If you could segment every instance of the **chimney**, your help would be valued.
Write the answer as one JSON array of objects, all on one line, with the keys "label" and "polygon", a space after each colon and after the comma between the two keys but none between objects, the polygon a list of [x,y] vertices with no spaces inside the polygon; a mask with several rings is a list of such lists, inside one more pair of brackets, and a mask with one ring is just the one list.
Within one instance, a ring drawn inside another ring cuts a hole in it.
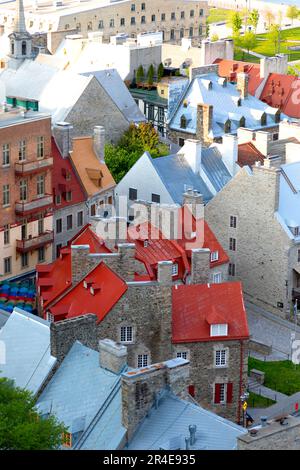
[{"label": "chimney", "polygon": [[202,145],[200,140],[188,139],[186,139],[183,146],[178,153],[179,154],[183,154],[185,159],[195,174],[199,173],[199,172],[201,168],[201,155]]},{"label": "chimney", "polygon": [[73,126],[70,124],[66,122],[58,122],[54,124],[53,129],[53,133],[55,141],[60,151],[62,157],[65,158],[69,156],[69,154],[72,150],[72,136]]},{"label": "chimney", "polygon": [[99,341],[99,363],[101,367],[110,371],[116,374],[120,374],[121,372],[127,364],[127,347],[110,339],[104,339]]},{"label": "chimney", "polygon": [[191,284],[207,284],[210,279],[210,257],[211,253],[208,248],[196,248],[191,250]]},{"label": "chimney", "polygon": [[241,72],[237,74],[237,91],[238,89],[241,93],[241,98],[243,99],[247,98],[248,94],[248,83],[249,79],[248,74]]},{"label": "chimney", "polygon": [[[183,208],[187,207],[193,216],[196,220],[203,219],[204,217],[204,207],[203,196],[197,190],[189,189],[183,195]],[[185,213],[184,216],[185,218]]]},{"label": "chimney", "polygon": [[236,135],[224,134],[222,140],[222,144],[218,147],[222,155],[222,159],[228,170],[233,177],[237,170],[238,150],[238,139]]},{"label": "chimney", "polygon": [[72,283],[73,285],[77,283],[86,276],[87,272],[89,271],[88,256],[90,252],[90,245],[71,245],[71,255],[72,277]]},{"label": "chimney", "polygon": [[160,399],[168,390],[175,394],[183,396],[186,392],[189,380],[189,361],[179,358],[148,366],[143,368],[134,369],[124,373],[122,377],[122,424],[127,430],[127,438],[129,442],[141,422],[152,408],[157,408],[159,413],[159,407]]},{"label": "chimney", "polygon": [[105,128],[99,125],[94,127],[93,132],[93,145],[94,151],[98,159],[101,163],[105,163]]},{"label": "chimney", "polygon": [[261,416],[261,425],[262,427],[266,427],[267,425],[267,416]]},{"label": "chimney", "polygon": [[118,268],[117,274],[125,280],[128,281],[132,280],[133,282],[135,276],[135,272],[138,270],[138,266],[139,262],[135,258],[136,252],[136,248],[135,243],[119,243],[117,246],[118,250],[118,254],[120,255],[119,259]]},{"label": "chimney", "polygon": [[210,133],[212,127],[213,111],[213,106],[209,104],[202,104],[197,104],[197,114],[196,135],[197,139],[201,141],[202,144],[206,145],[211,143],[212,139]]},{"label": "chimney", "polygon": [[171,285],[172,283],[172,268],[173,264],[172,261],[160,261],[159,263],[158,261],[157,276],[157,281],[162,285]]},{"label": "chimney", "polygon": [[262,154],[262,155],[266,156],[268,155],[270,151],[270,147],[272,143],[272,135],[270,132],[262,131],[256,131],[255,136],[255,140],[252,142],[255,146]]}]

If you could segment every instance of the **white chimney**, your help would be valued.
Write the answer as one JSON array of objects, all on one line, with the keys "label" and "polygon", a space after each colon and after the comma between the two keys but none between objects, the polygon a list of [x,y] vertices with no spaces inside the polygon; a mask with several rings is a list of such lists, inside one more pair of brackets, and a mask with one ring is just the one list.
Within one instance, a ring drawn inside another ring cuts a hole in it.
[{"label": "white chimney", "polygon": [[232,176],[236,173],[237,168],[238,152],[238,139],[236,135],[224,134],[222,140],[222,144],[218,146],[222,155],[222,159],[228,170]]},{"label": "white chimney", "polygon": [[53,134],[57,145],[60,151],[62,157],[65,158],[69,156],[69,154],[72,150],[72,136],[73,126],[70,124],[66,122],[56,122],[53,127]]},{"label": "white chimney", "polygon": [[99,125],[100,126],[95,126],[93,132],[93,147],[99,161],[103,163],[104,163],[105,159],[105,129],[104,127]]},{"label": "white chimney", "polygon": [[179,154],[183,154],[185,159],[191,168],[194,173],[199,173],[199,172],[201,168],[201,159],[202,147],[201,142],[200,140],[190,139],[186,139],[183,147],[180,149]]}]

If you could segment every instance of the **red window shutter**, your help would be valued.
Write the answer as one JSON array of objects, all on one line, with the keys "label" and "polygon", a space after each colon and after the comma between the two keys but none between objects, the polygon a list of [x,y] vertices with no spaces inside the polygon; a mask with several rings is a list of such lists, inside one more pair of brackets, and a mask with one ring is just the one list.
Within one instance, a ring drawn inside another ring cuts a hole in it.
[{"label": "red window shutter", "polygon": [[195,386],[193,385],[189,385],[188,387],[188,391],[189,395],[191,395],[193,398],[195,395]]},{"label": "red window shutter", "polygon": [[220,398],[221,384],[215,384],[215,394],[214,403],[218,404],[219,402],[220,404]]},{"label": "red window shutter", "polygon": [[227,386],[227,403],[232,403],[233,395],[233,383],[228,383]]}]

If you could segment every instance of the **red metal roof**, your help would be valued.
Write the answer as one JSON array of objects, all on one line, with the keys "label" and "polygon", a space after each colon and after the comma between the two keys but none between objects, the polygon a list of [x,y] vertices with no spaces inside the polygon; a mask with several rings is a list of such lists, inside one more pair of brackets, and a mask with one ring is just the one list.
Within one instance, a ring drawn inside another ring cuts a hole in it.
[{"label": "red metal roof", "polygon": [[[249,337],[249,333],[246,313],[243,300],[242,287],[240,282],[227,282],[229,283],[213,284],[179,285],[173,286],[172,337],[173,343],[204,341],[212,341],[240,339],[245,339]],[[228,336],[210,337],[210,325],[216,323],[228,323]]]},{"label": "red metal roof", "polygon": [[[84,287],[84,279],[73,287],[59,300],[49,308],[50,312],[55,316],[61,316],[65,319],[73,318],[82,315],[90,313],[96,314],[98,318],[98,322],[102,321],[106,315],[126,291],[127,287],[126,283],[103,262],[100,262],[88,275],[88,288]],[[90,291],[94,288],[94,294]]]},{"label": "red metal roof", "polygon": [[260,99],[272,107],[279,108],[285,114],[291,117],[300,118],[300,108],[299,104],[300,86],[300,78],[290,75],[277,74],[271,73],[268,78],[261,94]]},{"label": "red metal roof", "polygon": [[[77,176],[68,157],[64,158],[62,157],[53,137],[52,136],[51,143],[51,150],[52,152],[54,165],[53,166],[53,191],[54,195],[61,195],[61,203],[57,205],[54,197],[54,209],[58,210],[64,207],[80,203],[85,201],[85,194],[81,186]],[[67,201],[63,194],[67,191],[72,191],[72,201]],[[65,179],[68,173],[70,179]]]},{"label": "red metal roof", "polygon": [[264,156],[258,150],[251,142],[248,143],[246,143],[238,145],[238,162],[237,160],[238,165],[242,167],[248,165],[248,166],[252,166],[254,165],[256,161],[260,161],[262,164],[264,160]]},{"label": "red metal roof", "polygon": [[228,81],[236,83],[237,79],[237,73],[244,72],[249,75],[248,90],[251,95],[255,95],[256,90],[263,80],[260,76],[260,65],[256,64],[239,61],[228,60],[222,59],[216,59],[214,63],[217,63],[219,66],[218,70],[219,76],[224,77],[228,79]]}]

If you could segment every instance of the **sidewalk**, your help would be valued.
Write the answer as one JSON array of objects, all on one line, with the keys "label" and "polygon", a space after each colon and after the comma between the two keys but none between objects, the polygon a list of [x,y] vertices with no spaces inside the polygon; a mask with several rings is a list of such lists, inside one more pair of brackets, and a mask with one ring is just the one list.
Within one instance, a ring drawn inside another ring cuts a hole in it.
[{"label": "sidewalk", "polygon": [[273,400],[277,402],[279,402],[288,398],[288,396],[284,394],[277,391],[271,389],[262,385],[253,379],[252,378],[248,378],[248,390],[252,392],[262,396]]}]

